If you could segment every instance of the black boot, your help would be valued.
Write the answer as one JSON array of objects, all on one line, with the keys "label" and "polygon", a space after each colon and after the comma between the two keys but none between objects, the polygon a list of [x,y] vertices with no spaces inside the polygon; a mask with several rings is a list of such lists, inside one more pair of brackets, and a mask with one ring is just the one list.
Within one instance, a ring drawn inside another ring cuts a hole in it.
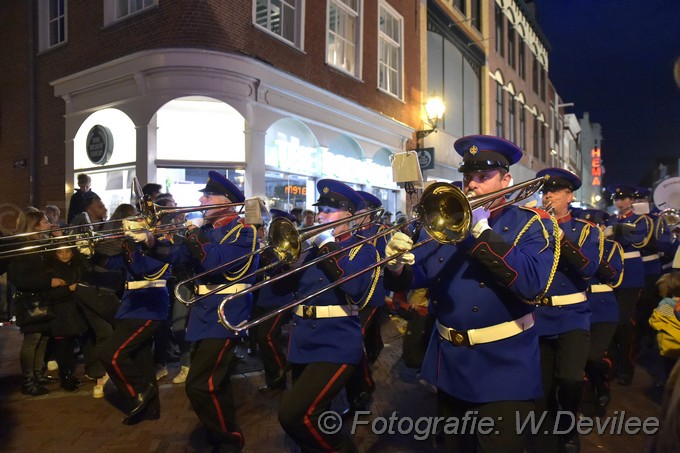
[{"label": "black boot", "polygon": [[34,378],[38,384],[43,385],[54,383],[59,381],[60,380],[46,373],[47,372],[43,369],[39,370],[35,370],[34,373]]},{"label": "black boot", "polygon": [[596,395],[595,402],[595,415],[601,417],[606,415],[606,410],[611,398],[610,396],[609,379],[609,366],[607,362],[603,361],[597,362],[588,362],[586,369],[591,382],[595,390]]},{"label": "black boot", "polygon": [[78,390],[80,382],[75,378],[70,369],[60,373],[61,386],[65,391],[70,392],[74,392]]},{"label": "black boot", "polygon": [[34,377],[25,377],[22,386],[21,393],[26,395],[35,396],[39,396],[44,395],[49,393],[49,390],[37,383]]},{"label": "black boot", "polygon": [[151,401],[157,398],[158,392],[156,388],[153,384],[149,383],[143,391],[137,393],[132,403],[132,407],[127,416],[123,420],[123,424],[135,424],[138,418],[137,415],[143,413]]},{"label": "black boot", "polygon": [[[558,400],[561,410],[569,412],[574,416],[575,421],[578,421],[580,407],[583,391],[583,381],[560,381],[558,389]],[[580,450],[580,443],[578,431],[573,427],[568,433],[562,435],[560,442],[560,453],[578,453]],[[567,426],[560,426],[559,428],[563,433]],[[572,422],[565,417],[565,421]]]}]

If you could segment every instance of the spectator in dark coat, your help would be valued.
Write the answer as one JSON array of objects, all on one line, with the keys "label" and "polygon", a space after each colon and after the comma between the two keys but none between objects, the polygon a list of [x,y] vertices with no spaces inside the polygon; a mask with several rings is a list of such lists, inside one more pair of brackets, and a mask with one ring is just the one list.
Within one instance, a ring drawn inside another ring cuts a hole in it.
[{"label": "spectator in dark coat", "polygon": [[72,223],[74,217],[84,211],[86,207],[86,201],[91,197],[97,196],[97,194],[91,190],[91,178],[85,174],[79,174],[77,177],[77,184],[79,187],[72,196],[69,205],[67,221],[68,225]]}]

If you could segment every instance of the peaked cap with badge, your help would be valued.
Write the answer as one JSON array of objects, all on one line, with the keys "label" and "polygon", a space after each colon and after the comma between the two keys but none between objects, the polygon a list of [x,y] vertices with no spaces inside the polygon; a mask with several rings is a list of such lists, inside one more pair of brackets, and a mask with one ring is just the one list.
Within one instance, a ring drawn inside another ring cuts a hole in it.
[{"label": "peaked cap with badge", "polygon": [[637,189],[635,186],[622,184],[623,185],[613,185],[609,186],[606,190],[611,194],[611,199],[635,198],[635,196]]},{"label": "peaked cap with badge", "polygon": [[363,200],[357,192],[349,186],[339,181],[331,179],[322,179],[317,182],[317,189],[320,195],[317,201],[313,206],[322,206],[349,211],[351,214],[360,209],[363,202]]},{"label": "peaked cap with badge", "polygon": [[552,167],[541,170],[537,172],[536,177],[542,177],[546,175],[550,177],[544,184],[542,189],[544,192],[552,190],[567,189],[574,191],[580,188],[582,184],[581,179],[575,174],[568,170],[556,167]]},{"label": "peaked cap with badge", "polygon": [[374,195],[368,192],[364,191],[356,191],[362,199],[362,203],[357,210],[368,209],[370,210],[380,208],[382,204],[381,200]]},{"label": "peaked cap with badge", "polygon": [[516,145],[509,141],[499,137],[486,135],[470,135],[458,139],[454,144],[454,148],[459,155],[463,157],[463,161],[458,170],[462,173],[476,171],[487,171],[502,168],[508,172],[510,165],[518,162],[522,157],[523,153],[521,149]]},{"label": "peaked cap with badge", "polygon": [[245,197],[239,188],[222,174],[216,171],[209,171],[209,178],[204,188],[199,190],[205,194],[211,193],[226,196],[231,202],[240,203],[245,201]]}]

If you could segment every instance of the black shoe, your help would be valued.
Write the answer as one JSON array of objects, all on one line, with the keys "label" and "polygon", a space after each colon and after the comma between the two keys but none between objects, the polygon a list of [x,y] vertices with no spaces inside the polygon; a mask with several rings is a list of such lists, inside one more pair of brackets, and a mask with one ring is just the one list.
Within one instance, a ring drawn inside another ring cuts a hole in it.
[{"label": "black shoe", "polygon": [[128,413],[127,417],[123,421],[124,424],[131,424],[125,422],[127,420],[143,411],[148,405],[151,400],[157,397],[157,390],[155,386],[149,383],[146,388],[146,389],[141,392],[137,393],[136,397],[133,400],[133,407]]},{"label": "black shoe", "polygon": [[267,384],[263,386],[258,389],[259,393],[266,394],[271,394],[287,389],[287,376],[285,370],[282,370],[279,375],[279,377]]},{"label": "black shoe", "polygon": [[145,408],[140,412],[134,415],[130,415],[126,417],[122,420],[122,423],[129,426],[134,425],[146,420],[158,420],[160,417],[160,409],[151,409]]},{"label": "black shoe", "polygon": [[580,453],[580,440],[578,434],[574,434],[568,439],[560,444],[559,453]]},{"label": "black shoe", "polygon": [[26,395],[33,396],[39,396],[44,395],[49,393],[48,389],[38,384],[36,380],[32,378],[26,378],[22,384],[21,393]]},{"label": "black shoe", "polygon": [[66,375],[68,376],[64,376],[61,380],[61,388],[68,392],[74,392],[78,390],[80,382],[74,377],[71,375]]},{"label": "black shoe", "polygon": [[611,399],[610,394],[602,394],[597,396],[595,403],[595,416],[602,417],[606,415],[607,407]]}]

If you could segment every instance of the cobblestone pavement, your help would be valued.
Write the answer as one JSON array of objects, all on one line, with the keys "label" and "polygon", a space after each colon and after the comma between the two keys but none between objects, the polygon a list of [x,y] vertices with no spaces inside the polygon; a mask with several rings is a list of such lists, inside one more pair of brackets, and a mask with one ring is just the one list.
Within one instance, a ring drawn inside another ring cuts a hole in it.
[{"label": "cobblestone pavement", "polygon": [[[181,385],[172,384],[171,379],[177,371],[178,364],[170,364],[168,376],[159,382],[162,412],[158,421],[146,421],[135,426],[122,426],[122,412],[116,408],[117,399],[111,383],[106,386],[106,399],[92,398],[93,383],[87,382],[76,393],[68,393],[60,389],[58,383],[50,385],[51,394],[40,397],[26,397],[20,393],[19,353],[21,335],[16,327],[5,325],[0,332],[0,452],[201,452],[210,451],[201,426],[192,410]],[[384,349],[373,369],[376,386],[370,415],[364,419],[373,421],[378,429],[385,428],[377,417],[389,418],[395,410],[399,416],[417,418],[436,414],[436,395],[418,381],[416,372],[404,366],[401,360],[402,336],[395,320],[387,319],[383,326]],[[238,365],[232,378],[236,397],[237,417],[246,438],[245,452],[295,452],[299,450],[280,428],[277,419],[277,408],[282,395],[263,396],[256,391],[264,382],[258,358],[246,357]],[[369,425],[361,425],[352,437],[361,452],[439,452],[433,436],[417,441],[418,434],[373,434]],[[641,369],[630,387],[613,387],[613,401],[609,414],[620,414],[625,411],[626,416],[649,417],[656,415],[659,406],[646,395],[652,383],[650,376]],[[645,435],[593,435],[582,436],[582,452],[642,452],[648,439]],[[334,403],[333,409],[340,410],[346,403],[342,394]],[[76,375],[83,380],[81,364]]]}]

